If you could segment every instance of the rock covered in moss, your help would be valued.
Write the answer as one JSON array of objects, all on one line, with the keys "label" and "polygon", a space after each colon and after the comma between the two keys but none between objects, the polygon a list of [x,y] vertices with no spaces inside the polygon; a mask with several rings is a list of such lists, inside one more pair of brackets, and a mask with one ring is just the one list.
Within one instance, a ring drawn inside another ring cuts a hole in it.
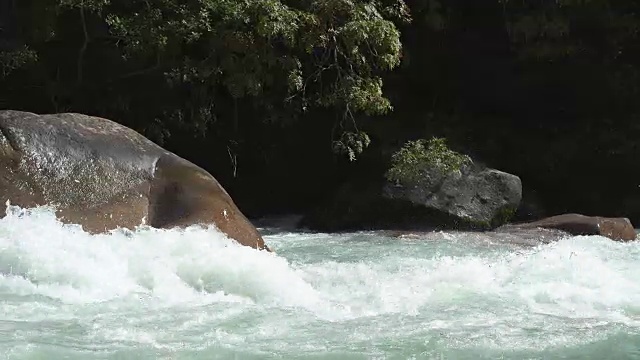
[{"label": "rock covered in moss", "polygon": [[407,201],[412,204],[424,207],[447,214],[457,219],[456,223],[464,224],[468,227],[483,229],[495,227],[505,223],[515,214],[522,198],[522,182],[517,176],[493,169],[488,169],[477,164],[468,156],[449,149],[444,138],[433,138],[429,140],[409,141],[392,156],[392,165],[387,174],[388,183],[384,187],[383,193],[386,198]]},{"label": "rock covered in moss", "polygon": [[375,229],[435,230],[439,229],[482,230],[497,227],[509,221],[517,211],[522,198],[522,184],[519,177],[501,171],[480,166],[469,157],[449,149],[443,139],[410,141],[393,155],[391,167],[387,172],[386,179],[369,179],[347,182],[330,198],[304,219],[303,225],[316,230],[332,231]]},{"label": "rock covered in moss", "polygon": [[519,177],[498,170],[468,166],[460,170],[454,171],[444,176],[429,176],[428,169],[425,170],[425,179],[408,184],[387,184],[384,188],[384,196],[390,199],[404,200],[416,205],[443,212],[459,219],[461,223],[466,223],[471,227],[482,229],[492,228],[506,223],[513,215],[518,208],[522,197],[522,184]]}]

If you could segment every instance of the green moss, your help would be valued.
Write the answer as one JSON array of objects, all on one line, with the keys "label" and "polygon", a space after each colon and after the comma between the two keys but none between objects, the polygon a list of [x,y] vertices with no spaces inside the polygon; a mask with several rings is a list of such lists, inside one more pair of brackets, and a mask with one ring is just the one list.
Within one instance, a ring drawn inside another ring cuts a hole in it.
[{"label": "green moss", "polygon": [[476,231],[479,230],[483,231],[488,230],[492,228],[492,223],[488,221],[484,221],[467,218],[459,219],[456,228],[459,230],[472,230]]},{"label": "green moss", "polygon": [[487,221],[475,220],[467,218],[459,220],[458,229],[485,230],[494,229],[507,223],[512,219],[516,212],[516,208],[506,206],[498,210],[496,214],[491,221]]},{"label": "green moss", "polygon": [[452,150],[448,147],[444,138],[433,138],[427,141],[423,139],[415,141],[409,141],[398,151],[392,155],[392,164],[386,175],[386,177],[389,181],[402,184],[413,183],[417,183],[424,174],[426,170],[439,172],[444,175],[460,169],[464,166],[471,163],[470,157],[456,152]]},{"label": "green moss", "polygon": [[515,214],[517,209],[512,207],[506,206],[500,209],[499,209],[496,215],[492,220],[492,227],[497,227],[507,223],[512,219]]}]

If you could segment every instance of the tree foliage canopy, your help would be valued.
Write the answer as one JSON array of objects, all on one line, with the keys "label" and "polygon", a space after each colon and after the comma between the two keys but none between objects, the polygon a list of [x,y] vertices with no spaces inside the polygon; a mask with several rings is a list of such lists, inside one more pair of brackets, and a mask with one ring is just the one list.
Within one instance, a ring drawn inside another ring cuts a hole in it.
[{"label": "tree foliage canopy", "polygon": [[[608,204],[614,214],[618,206],[631,194],[640,200],[639,174],[631,164],[640,154],[636,141],[640,132],[640,3],[634,0],[477,0],[471,1],[425,0],[0,0],[0,107],[39,112],[73,111],[106,117],[121,122],[212,171],[225,185],[236,184],[252,203],[253,197],[264,196],[263,202],[275,202],[287,196],[294,202],[317,201],[347,177],[382,180],[392,164],[392,154],[410,139],[444,137],[452,146],[484,163],[521,176],[524,185],[548,194],[545,201],[557,205],[553,211],[590,211]],[[630,206],[639,220],[640,205]],[[261,191],[264,182],[276,191]],[[315,193],[315,201],[301,195]]]},{"label": "tree foliage canopy", "polygon": [[[19,27],[11,47],[5,47],[0,55],[1,73],[5,80],[20,67],[30,74],[31,83],[13,85],[24,91],[33,86],[47,88],[39,94],[49,100],[37,99],[50,111],[85,109],[151,130],[150,124],[170,129],[173,124],[187,125],[203,133],[221,117],[236,130],[242,120],[230,109],[238,99],[250,99],[250,104],[268,121],[276,122],[298,117],[316,108],[328,108],[337,113],[337,123],[346,129],[356,130],[358,117],[385,114],[392,108],[388,100],[383,94],[381,74],[398,66],[401,55],[400,34],[395,24],[409,21],[408,10],[402,0],[309,0],[296,1],[276,0],[100,0],[26,0],[18,2],[15,10]],[[336,148],[352,154],[362,151],[363,141],[341,142],[354,136],[339,137]]]}]

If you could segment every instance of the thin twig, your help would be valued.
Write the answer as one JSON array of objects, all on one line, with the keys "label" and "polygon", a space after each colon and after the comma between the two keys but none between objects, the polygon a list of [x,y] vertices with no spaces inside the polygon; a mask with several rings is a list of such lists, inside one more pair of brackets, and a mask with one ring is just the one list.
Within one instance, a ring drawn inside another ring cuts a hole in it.
[{"label": "thin twig", "polygon": [[86,24],[86,21],[84,11],[83,3],[81,3],[79,8],[81,21],[84,37],[83,43],[80,49],[78,57],[77,76],[77,83],[78,87],[82,82],[83,76],[83,67],[84,55],[88,46],[89,40],[89,36]]}]

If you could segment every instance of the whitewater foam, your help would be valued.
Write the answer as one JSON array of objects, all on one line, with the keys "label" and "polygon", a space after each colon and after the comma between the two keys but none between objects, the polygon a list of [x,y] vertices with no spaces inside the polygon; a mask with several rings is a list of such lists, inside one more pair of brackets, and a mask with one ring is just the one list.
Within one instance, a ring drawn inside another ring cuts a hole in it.
[{"label": "whitewater foam", "polygon": [[206,358],[268,358],[276,357],[297,358],[322,354],[339,358],[428,358],[445,354],[454,358],[542,357],[576,349],[593,343],[595,353],[613,354],[605,343],[622,340],[621,358],[640,350],[633,347],[640,338],[640,242],[619,243],[597,236],[567,237],[553,243],[527,247],[493,240],[491,234],[433,233],[409,239],[387,238],[372,232],[339,235],[286,233],[268,235],[266,241],[278,249],[277,254],[237,245],[214,227],[195,226],[184,229],[161,230],[143,226],[131,231],[118,229],[107,234],[90,235],[77,226],[61,224],[51,208],[23,209],[12,207],[0,224],[0,338],[10,339],[0,345],[0,353],[12,353],[18,358],[38,355],[47,356],[164,358],[178,353],[187,358],[206,352]]},{"label": "whitewater foam", "polygon": [[[162,230],[142,226],[134,231],[119,229],[106,234],[91,235],[83,231],[79,226],[62,224],[50,208],[27,209],[11,208],[7,217],[0,221],[0,291],[22,296],[40,295],[67,303],[91,303],[109,301],[127,297],[154,300],[157,304],[172,305],[180,303],[200,304],[216,301],[265,302],[281,300],[286,303],[296,305],[312,301],[313,291],[289,266],[287,260],[264,251],[257,251],[237,244],[213,227],[194,226],[184,229]],[[286,299],[278,295],[286,290],[289,295]]]}]

